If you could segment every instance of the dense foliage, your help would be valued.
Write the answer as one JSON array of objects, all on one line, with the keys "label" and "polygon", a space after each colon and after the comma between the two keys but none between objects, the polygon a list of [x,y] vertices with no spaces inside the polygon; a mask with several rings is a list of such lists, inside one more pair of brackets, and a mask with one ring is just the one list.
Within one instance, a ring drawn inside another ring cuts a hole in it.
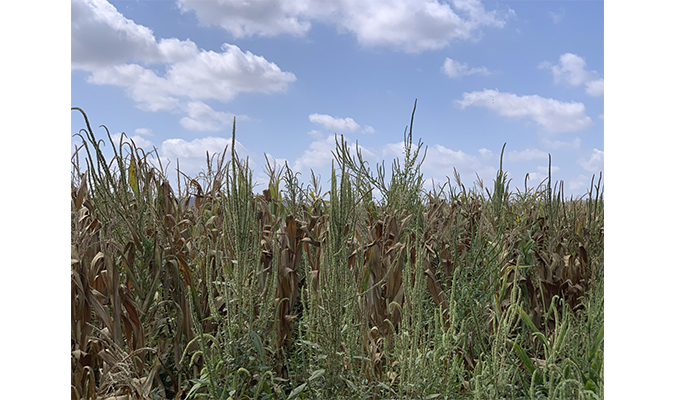
[{"label": "dense foliage", "polygon": [[71,192],[72,398],[103,399],[116,395],[147,399],[172,398],[271,399],[312,398],[379,399],[603,398],[604,303],[603,298],[603,205],[601,180],[592,183],[586,197],[565,199],[562,182],[551,186],[551,177],[538,187],[512,193],[502,165],[489,189],[479,180],[468,190],[458,176],[430,192],[423,191],[423,145],[412,143],[412,122],[405,132],[405,159],[393,163],[388,181],[384,165],[373,174],[358,152],[351,154],[343,140],[337,140],[330,190],[324,192],[315,178],[306,187],[287,166],[278,170],[268,164],[269,182],[260,195],[254,192],[249,164],[236,155],[207,155],[207,168],[194,179],[179,173],[179,186],[175,192],[161,167],[154,168],[147,153],[123,137],[115,144],[107,134],[115,156],[107,161],[83,111],[77,108],[87,124],[75,137],[82,141],[74,155]]}]

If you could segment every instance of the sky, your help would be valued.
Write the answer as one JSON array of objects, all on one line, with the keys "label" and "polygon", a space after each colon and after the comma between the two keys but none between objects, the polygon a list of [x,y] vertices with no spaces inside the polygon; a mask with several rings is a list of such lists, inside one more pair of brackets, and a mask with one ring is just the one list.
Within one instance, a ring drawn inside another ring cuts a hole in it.
[{"label": "sky", "polygon": [[[604,3],[600,1],[453,1],[431,0],[361,1],[264,0],[254,1],[131,1],[71,0],[71,105],[85,110],[93,126],[105,125],[117,141],[122,131],[147,152],[156,148],[168,177],[175,184],[177,158],[182,172],[193,177],[206,167],[206,154],[221,153],[231,143],[233,119],[236,115],[236,150],[241,157],[248,157],[258,191],[267,186],[266,161],[289,166],[302,182],[309,182],[311,169],[320,177],[327,191],[337,134],[344,137],[353,153],[357,144],[372,170],[384,162],[389,180],[393,158],[402,158],[404,134],[417,100],[413,129],[413,143],[421,139],[427,155],[422,166],[426,190],[448,182],[455,187],[454,169],[468,189],[480,178],[490,190],[498,169],[502,146],[506,143],[502,165],[511,180],[511,190],[523,190],[526,175],[528,188],[537,187],[548,175],[550,153],[552,181],[564,181],[564,196],[583,196],[604,167]],[[72,134],[85,126],[81,114],[71,113]],[[99,139],[106,136],[103,128],[94,128]]]}]

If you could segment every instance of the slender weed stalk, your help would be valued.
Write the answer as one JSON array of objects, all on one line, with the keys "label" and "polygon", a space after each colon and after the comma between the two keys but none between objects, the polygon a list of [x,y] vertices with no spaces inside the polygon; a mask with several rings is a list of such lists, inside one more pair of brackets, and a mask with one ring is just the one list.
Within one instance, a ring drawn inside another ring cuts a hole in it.
[{"label": "slender weed stalk", "polygon": [[[330,190],[324,192],[315,173],[305,187],[290,167],[267,164],[268,183],[259,194],[254,189],[248,160],[237,157],[234,120],[230,155],[206,153],[206,169],[192,179],[177,168],[178,192],[172,190],[156,151],[147,154],[123,134],[116,143],[106,128],[107,141],[98,141],[83,110],[85,128],[73,136],[81,141],[72,157],[71,202],[72,397],[91,399],[125,395],[140,398],[286,399],[328,398],[498,399],[603,399],[604,384],[604,207],[602,175],[593,178],[586,197],[566,199],[564,182],[552,182],[549,157],[549,176],[538,186],[529,187],[526,175],[523,192],[512,192],[503,159],[506,142],[501,149],[499,168],[490,189],[477,177],[473,186],[464,186],[458,172],[443,185],[426,192],[421,167],[427,153],[422,141],[412,142],[415,102],[409,126],[404,131],[403,158],[394,160],[390,169],[378,164],[372,172],[357,143],[353,150],[343,138],[336,138],[335,164],[331,169]],[[104,145],[111,145],[112,159],[104,158]]]}]

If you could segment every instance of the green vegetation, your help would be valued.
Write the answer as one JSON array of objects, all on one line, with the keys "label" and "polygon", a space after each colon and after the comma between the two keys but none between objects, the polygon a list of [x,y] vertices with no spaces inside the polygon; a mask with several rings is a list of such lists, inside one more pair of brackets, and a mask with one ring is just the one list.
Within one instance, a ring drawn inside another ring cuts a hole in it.
[{"label": "green vegetation", "polygon": [[[603,297],[603,199],[600,179],[579,199],[565,199],[562,183],[552,185],[550,179],[535,189],[512,192],[502,163],[490,189],[479,180],[469,191],[456,173],[453,181],[425,193],[420,169],[424,156],[423,143],[412,144],[412,124],[405,132],[405,158],[393,163],[388,180],[385,166],[378,165],[374,175],[357,151],[351,154],[344,140],[337,141],[330,190],[324,192],[315,178],[306,187],[287,166],[279,170],[267,165],[269,181],[262,194],[254,194],[249,164],[235,154],[207,156],[207,168],[194,179],[179,172],[178,192],[170,186],[161,168],[153,168],[146,153],[128,141],[110,142],[115,152],[112,161],[105,159],[84,112],[78,108],[87,126],[75,136],[82,141],[72,159],[71,300],[72,398],[103,399],[126,395],[133,399],[188,398],[229,399],[603,399],[604,302]],[[373,189],[381,193],[381,201],[374,200]]]}]

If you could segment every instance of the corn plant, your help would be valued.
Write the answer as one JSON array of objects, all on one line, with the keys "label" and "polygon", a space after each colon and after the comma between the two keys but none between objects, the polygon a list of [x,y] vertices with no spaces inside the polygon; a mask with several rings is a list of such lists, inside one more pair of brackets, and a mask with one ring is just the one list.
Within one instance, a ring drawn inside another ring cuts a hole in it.
[{"label": "corn plant", "polygon": [[[373,174],[357,145],[353,153],[343,138],[337,140],[329,190],[324,192],[313,171],[306,187],[289,167],[267,164],[268,181],[259,194],[254,191],[248,160],[239,158],[235,150],[235,122],[229,153],[206,154],[206,169],[193,178],[183,173],[176,159],[177,192],[170,186],[156,151],[147,154],[123,134],[115,144],[106,128],[107,142],[97,139],[83,110],[86,128],[73,136],[81,141],[72,157],[71,202],[71,388],[73,398],[104,399],[127,395],[133,398],[220,398],[224,399],[389,398],[442,399],[466,398],[603,399],[604,377],[603,215],[604,209],[602,178],[592,179],[589,192],[580,198],[565,197],[563,182],[554,182],[551,175],[537,185],[513,193],[503,160],[504,144],[493,186],[486,188],[479,176],[472,187],[464,186],[457,171],[444,185],[423,191],[423,141],[413,142],[414,105],[409,127],[404,130],[404,155],[388,169],[379,164]],[[105,159],[102,146],[111,145],[112,159]]]}]

